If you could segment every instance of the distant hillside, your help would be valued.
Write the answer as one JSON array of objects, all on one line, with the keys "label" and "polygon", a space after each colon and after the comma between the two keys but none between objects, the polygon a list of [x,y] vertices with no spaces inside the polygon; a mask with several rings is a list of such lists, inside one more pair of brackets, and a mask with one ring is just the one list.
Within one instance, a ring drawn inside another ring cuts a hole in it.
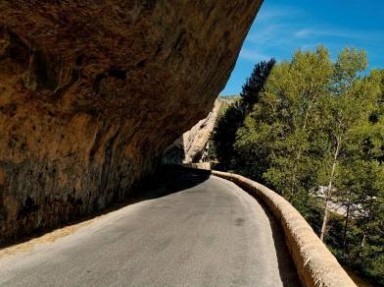
[{"label": "distant hillside", "polygon": [[218,100],[222,103],[219,112],[219,116],[222,115],[229,105],[233,103],[235,101],[240,98],[240,95],[231,95],[227,96],[219,96]]},{"label": "distant hillside", "polygon": [[221,95],[220,94],[219,99],[225,101],[229,100],[227,101],[232,101],[240,98],[240,95]]}]

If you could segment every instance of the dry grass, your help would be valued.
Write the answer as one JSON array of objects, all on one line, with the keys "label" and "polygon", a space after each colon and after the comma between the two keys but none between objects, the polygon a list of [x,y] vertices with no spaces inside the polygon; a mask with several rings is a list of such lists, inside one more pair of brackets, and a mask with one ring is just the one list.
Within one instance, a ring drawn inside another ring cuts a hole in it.
[{"label": "dry grass", "polygon": [[33,249],[36,245],[48,243],[52,243],[59,239],[72,234],[84,227],[92,223],[97,220],[103,216],[99,216],[89,220],[68,226],[61,228],[45,234],[39,237],[31,239],[28,241],[7,247],[0,250],[0,259],[6,256],[13,255],[17,254],[21,252],[25,252]]}]

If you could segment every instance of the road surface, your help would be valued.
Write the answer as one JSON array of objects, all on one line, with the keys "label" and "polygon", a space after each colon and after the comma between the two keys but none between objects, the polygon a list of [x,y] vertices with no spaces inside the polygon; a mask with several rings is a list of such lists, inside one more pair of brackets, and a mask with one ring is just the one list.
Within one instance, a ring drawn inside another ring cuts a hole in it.
[{"label": "road surface", "polygon": [[231,182],[212,176],[203,179],[197,175],[191,174],[185,177],[189,182],[189,186],[162,197],[133,204],[103,216],[72,234],[59,239],[52,243],[41,243],[30,250],[0,258],[0,286],[26,286],[30,287],[59,286],[253,286],[261,287],[278,286],[298,286],[295,272],[277,226],[266,213],[257,201]]}]

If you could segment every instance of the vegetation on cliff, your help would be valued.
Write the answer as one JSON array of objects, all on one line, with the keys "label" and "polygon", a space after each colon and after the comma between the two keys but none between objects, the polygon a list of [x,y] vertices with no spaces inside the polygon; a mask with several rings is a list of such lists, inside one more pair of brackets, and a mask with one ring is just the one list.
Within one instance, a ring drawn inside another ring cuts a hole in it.
[{"label": "vegetation on cliff", "polygon": [[[268,185],[280,193],[302,212],[314,229],[340,260],[371,278],[378,284],[384,284],[384,147],[383,143],[384,131],[384,71],[376,70],[369,73],[363,73],[367,67],[367,57],[365,51],[349,48],[342,50],[335,61],[331,60],[328,50],[321,46],[314,51],[297,51],[290,61],[284,61],[274,66],[262,83],[255,81],[255,72],[263,63],[259,64],[243,89],[243,94],[250,90],[247,85],[257,83],[251,95],[251,100],[243,96],[241,100],[233,104],[219,120],[214,137],[217,152],[223,168],[233,170]],[[245,101],[252,103],[243,113],[238,107]]]}]

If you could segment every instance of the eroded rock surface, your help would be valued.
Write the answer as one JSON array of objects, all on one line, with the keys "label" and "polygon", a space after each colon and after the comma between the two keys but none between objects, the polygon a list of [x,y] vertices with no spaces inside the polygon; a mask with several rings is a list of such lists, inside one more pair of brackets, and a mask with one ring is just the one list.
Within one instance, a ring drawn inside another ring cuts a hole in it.
[{"label": "eroded rock surface", "polygon": [[218,97],[214,104],[213,110],[209,113],[207,117],[201,120],[188,131],[186,132],[176,140],[169,146],[165,149],[162,161],[167,164],[183,164],[198,163],[203,161],[204,156],[207,151],[209,140],[214,129],[215,125],[219,112],[222,102]]},{"label": "eroded rock surface", "polygon": [[209,112],[218,93],[224,85],[231,71],[243,40],[262,0],[226,1],[97,0],[68,1],[4,0],[0,4],[0,239],[4,240],[67,221],[73,217],[104,208],[109,202],[129,196],[131,186],[152,169],[167,146]]}]

